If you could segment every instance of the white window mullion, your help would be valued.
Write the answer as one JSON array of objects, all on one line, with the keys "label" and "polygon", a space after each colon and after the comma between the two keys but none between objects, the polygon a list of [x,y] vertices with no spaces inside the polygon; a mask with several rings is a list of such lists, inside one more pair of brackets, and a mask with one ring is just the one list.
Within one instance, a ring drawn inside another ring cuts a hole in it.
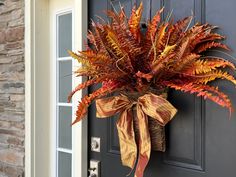
[{"label": "white window mullion", "polygon": [[62,103],[60,102],[56,104],[59,106],[63,106],[72,107],[74,105],[71,103]]},{"label": "white window mullion", "polygon": [[70,57],[60,57],[56,59],[59,61],[65,61],[72,60],[72,58]]},{"label": "white window mullion", "polygon": [[57,151],[66,153],[71,154],[72,154],[72,150],[67,149],[63,148],[59,148],[58,146]]}]

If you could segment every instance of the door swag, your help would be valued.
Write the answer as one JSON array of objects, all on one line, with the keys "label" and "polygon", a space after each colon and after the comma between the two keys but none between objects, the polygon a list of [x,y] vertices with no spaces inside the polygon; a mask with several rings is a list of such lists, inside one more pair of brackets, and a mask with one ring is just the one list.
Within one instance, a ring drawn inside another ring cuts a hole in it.
[{"label": "door swag", "polygon": [[101,83],[102,87],[86,96],[84,96],[79,104],[73,124],[77,123],[86,115],[88,106],[96,99],[97,115],[98,118],[107,118],[119,113],[120,115],[117,124],[122,164],[129,167],[135,171],[135,177],[142,177],[149,160],[151,150],[165,151],[165,134],[164,127],[176,114],[177,110],[167,99],[168,89],[178,90],[192,94],[211,100],[223,107],[228,108],[230,115],[233,110],[231,102],[227,95],[219,90],[219,88],[208,84],[217,79],[227,80],[236,85],[236,81],[233,75],[235,70],[235,65],[231,62],[221,57],[203,55],[208,49],[220,48],[226,51],[230,49],[219,41],[225,38],[225,37],[212,31],[218,27],[207,24],[196,24],[190,27],[193,16],[187,17],[174,23],[170,19],[170,15],[165,21],[161,21],[161,16],[163,9],[159,10],[153,18],[148,23],[146,32],[141,31],[141,20],[143,8],[142,2],[138,8],[133,7],[130,18],[128,19],[123,8],[119,12],[107,11],[107,16],[110,17],[110,22],[91,22],[92,30],[88,32],[89,45],[85,51],[80,51],[76,53],[69,51],[70,55],[83,65],[75,72],[76,76],[87,76],[89,79],[75,88],[69,96],[69,101],[76,92],[89,86]]}]

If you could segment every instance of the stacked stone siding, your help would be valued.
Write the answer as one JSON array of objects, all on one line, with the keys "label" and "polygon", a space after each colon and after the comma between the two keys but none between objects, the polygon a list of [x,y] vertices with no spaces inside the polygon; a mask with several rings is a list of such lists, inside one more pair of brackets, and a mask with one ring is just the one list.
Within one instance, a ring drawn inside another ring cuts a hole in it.
[{"label": "stacked stone siding", "polygon": [[24,177],[24,138],[25,134],[24,129],[25,129],[24,118],[24,48],[24,0],[4,0],[4,5],[0,6],[0,177]]}]

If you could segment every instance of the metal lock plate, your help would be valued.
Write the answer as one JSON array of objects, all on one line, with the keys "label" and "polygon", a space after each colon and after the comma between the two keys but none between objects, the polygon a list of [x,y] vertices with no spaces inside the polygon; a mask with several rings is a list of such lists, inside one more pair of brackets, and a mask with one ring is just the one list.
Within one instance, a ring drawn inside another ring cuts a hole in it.
[{"label": "metal lock plate", "polygon": [[100,138],[98,137],[91,137],[91,151],[98,152],[100,152]]},{"label": "metal lock plate", "polygon": [[100,161],[94,160],[90,160],[90,163],[89,174],[90,172],[89,177],[100,177]]}]

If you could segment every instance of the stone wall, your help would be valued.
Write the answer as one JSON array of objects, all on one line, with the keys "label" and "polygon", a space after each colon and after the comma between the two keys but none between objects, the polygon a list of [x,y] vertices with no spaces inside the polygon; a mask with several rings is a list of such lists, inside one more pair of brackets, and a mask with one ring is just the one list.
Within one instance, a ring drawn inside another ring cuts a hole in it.
[{"label": "stone wall", "polygon": [[0,177],[23,177],[24,175],[24,131],[24,0],[4,0],[3,3],[5,4],[0,6]]}]

